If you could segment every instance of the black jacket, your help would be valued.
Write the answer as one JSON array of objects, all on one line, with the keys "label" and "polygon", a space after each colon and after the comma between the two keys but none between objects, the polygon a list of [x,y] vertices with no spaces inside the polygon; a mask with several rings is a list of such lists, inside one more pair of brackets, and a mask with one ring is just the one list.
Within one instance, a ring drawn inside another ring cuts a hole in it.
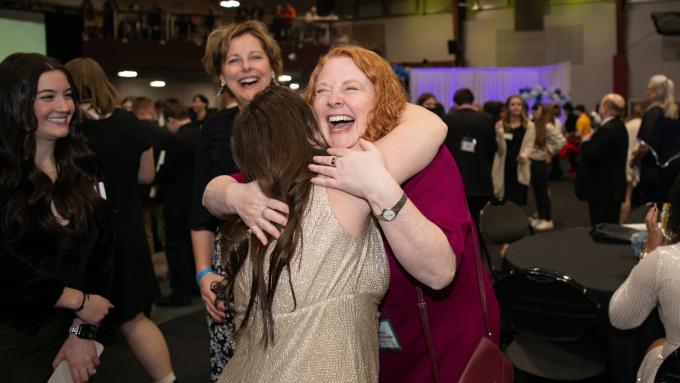
[{"label": "black jacket", "polygon": [[578,167],[575,185],[577,198],[582,201],[606,203],[620,203],[625,199],[626,185],[625,167],[627,166],[628,136],[624,123],[620,118],[614,118],[595,131],[590,140],[582,143],[581,159]]},{"label": "black jacket", "polygon": [[200,128],[193,121],[180,127],[176,134],[169,140],[165,150],[165,162],[161,165],[156,177],[156,181],[163,190],[163,207],[165,220],[180,220],[187,221],[189,216],[195,175],[195,161],[200,135]]},{"label": "black jacket", "polygon": [[[493,190],[491,174],[494,155],[497,150],[497,145],[493,117],[489,114],[468,109],[453,110],[443,118],[448,127],[448,133],[445,140],[445,144],[453,156],[460,170],[467,196],[493,196]],[[474,152],[471,152],[469,147],[462,151],[462,144],[463,139],[474,140]]]},{"label": "black jacket", "polygon": [[195,180],[193,188],[192,204],[189,222],[191,230],[206,230],[215,231],[219,224],[219,220],[211,215],[202,204],[202,197],[206,186],[214,177],[233,174],[238,172],[231,153],[231,132],[232,126],[239,109],[235,107],[221,111],[206,121],[201,128],[198,151],[196,156],[195,169]]},{"label": "black jacket", "polygon": [[[91,227],[84,233],[70,235],[45,229],[36,223],[19,239],[10,243],[0,229],[0,307],[0,322],[30,335],[36,334],[43,325],[59,317],[71,322],[75,316],[74,311],[53,308],[66,286],[110,298],[114,245],[114,230],[109,215],[93,218]],[[0,212],[4,212],[10,195],[17,190],[0,190]],[[0,335],[0,344],[4,341]]]}]

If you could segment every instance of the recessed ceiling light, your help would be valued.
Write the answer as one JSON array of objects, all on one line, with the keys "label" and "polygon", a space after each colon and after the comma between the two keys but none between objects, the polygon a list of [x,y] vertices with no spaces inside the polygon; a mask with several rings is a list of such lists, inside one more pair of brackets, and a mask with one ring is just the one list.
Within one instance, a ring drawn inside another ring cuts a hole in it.
[{"label": "recessed ceiling light", "polygon": [[155,80],[153,81],[152,81],[148,84],[152,87],[161,88],[166,86],[166,82],[161,80]]},{"label": "recessed ceiling light", "polygon": [[222,7],[229,8],[233,8],[241,6],[239,1],[231,0],[227,0],[229,1],[220,1],[220,6]]},{"label": "recessed ceiling light", "polygon": [[136,71],[130,70],[122,70],[117,73],[119,77],[130,78],[132,78],[137,77],[138,73]]},{"label": "recessed ceiling light", "polygon": [[284,74],[279,76],[278,77],[278,81],[281,82],[287,82],[292,80],[292,77],[289,75]]},{"label": "recessed ceiling light", "polygon": [[299,89],[300,87],[301,86],[297,83],[292,83],[289,85],[290,89],[295,90]]}]

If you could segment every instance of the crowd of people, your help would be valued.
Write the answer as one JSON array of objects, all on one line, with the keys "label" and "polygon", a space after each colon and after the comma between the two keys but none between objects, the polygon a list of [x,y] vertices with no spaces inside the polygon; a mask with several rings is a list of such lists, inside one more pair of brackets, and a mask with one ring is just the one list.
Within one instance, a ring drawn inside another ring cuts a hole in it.
[{"label": "crowd of people", "polygon": [[[680,288],[673,275],[678,237],[680,130],[672,80],[660,75],[651,78],[648,89],[649,106],[624,123],[625,99],[614,93],[603,96],[594,120],[580,108],[566,109],[564,124],[551,104],[529,106],[517,95],[479,107],[470,89],[457,89],[448,115],[431,93],[420,96],[416,105],[407,103],[406,91],[387,61],[372,51],[353,45],[336,46],[318,60],[302,96],[275,83],[283,68],[280,46],[261,21],[248,20],[216,28],[208,37],[202,63],[226,101],[213,112],[205,95],[194,95],[191,108],[174,99],[157,102],[143,96],[121,99],[97,62],[81,57],[62,65],[43,54],[14,53],[0,63],[0,213],[0,262],[2,311],[0,315],[0,372],[11,381],[45,381],[64,360],[75,382],[90,381],[101,361],[95,341],[105,332],[120,331],[151,380],[164,383],[176,381],[165,336],[149,317],[151,306],[188,306],[193,294],[202,296],[210,339],[210,371],[212,382],[304,381],[407,382],[459,381],[481,337],[499,343],[500,313],[488,273],[478,273],[477,227],[480,211],[492,200],[526,205],[530,187],[536,199],[537,213],[530,223],[537,231],[554,229],[549,182],[556,162],[573,166],[577,198],[588,202],[591,224],[620,221],[635,203],[671,201],[670,223],[661,233],[656,226],[658,211],[653,207],[647,218],[648,244],[639,264],[612,300],[612,324],[626,328],[640,324],[658,301],[670,311]],[[670,340],[651,350],[639,373],[646,380],[678,343],[672,331],[678,324],[673,315],[662,316]],[[158,237],[167,257],[171,294],[161,298],[151,259]]]}]

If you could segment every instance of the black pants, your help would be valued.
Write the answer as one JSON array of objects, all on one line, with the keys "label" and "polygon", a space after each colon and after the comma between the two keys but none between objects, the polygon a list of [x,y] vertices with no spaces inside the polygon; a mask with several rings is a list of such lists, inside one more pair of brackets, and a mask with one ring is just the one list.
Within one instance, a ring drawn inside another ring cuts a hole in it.
[{"label": "black pants", "polygon": [[531,160],[531,183],[535,198],[538,212],[538,219],[551,220],[551,203],[548,191],[548,185],[551,169],[551,165],[542,160]]},{"label": "black pants", "polygon": [[165,250],[168,266],[171,290],[173,295],[184,297],[189,297],[191,292],[194,288],[194,276],[195,270],[190,231],[186,220],[170,219],[166,217],[165,228]]},{"label": "black pants", "polygon": [[616,203],[610,202],[588,202],[589,212],[591,225],[594,226],[599,223],[619,223],[620,215],[620,210],[621,202]]}]

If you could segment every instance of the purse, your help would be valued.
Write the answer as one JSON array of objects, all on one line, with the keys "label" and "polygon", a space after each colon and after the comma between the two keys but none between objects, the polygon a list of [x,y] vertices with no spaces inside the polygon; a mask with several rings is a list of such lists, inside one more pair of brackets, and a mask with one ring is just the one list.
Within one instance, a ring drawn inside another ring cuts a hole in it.
[{"label": "purse", "polygon": [[597,223],[590,232],[591,237],[596,241],[627,244],[631,243],[632,235],[640,231],[617,224],[607,223]]},{"label": "purse", "polygon": [[[474,258],[480,294],[481,306],[485,323],[485,334],[481,337],[472,354],[460,378],[458,383],[512,383],[514,376],[514,372],[512,364],[491,339],[492,334],[488,318],[487,304],[484,284],[481,273],[479,245],[476,228],[471,222],[470,229],[472,235],[474,250]],[[416,286],[417,300],[417,305],[419,312],[432,372],[433,382],[439,383],[440,379],[429,326],[427,307],[421,287]]]}]

